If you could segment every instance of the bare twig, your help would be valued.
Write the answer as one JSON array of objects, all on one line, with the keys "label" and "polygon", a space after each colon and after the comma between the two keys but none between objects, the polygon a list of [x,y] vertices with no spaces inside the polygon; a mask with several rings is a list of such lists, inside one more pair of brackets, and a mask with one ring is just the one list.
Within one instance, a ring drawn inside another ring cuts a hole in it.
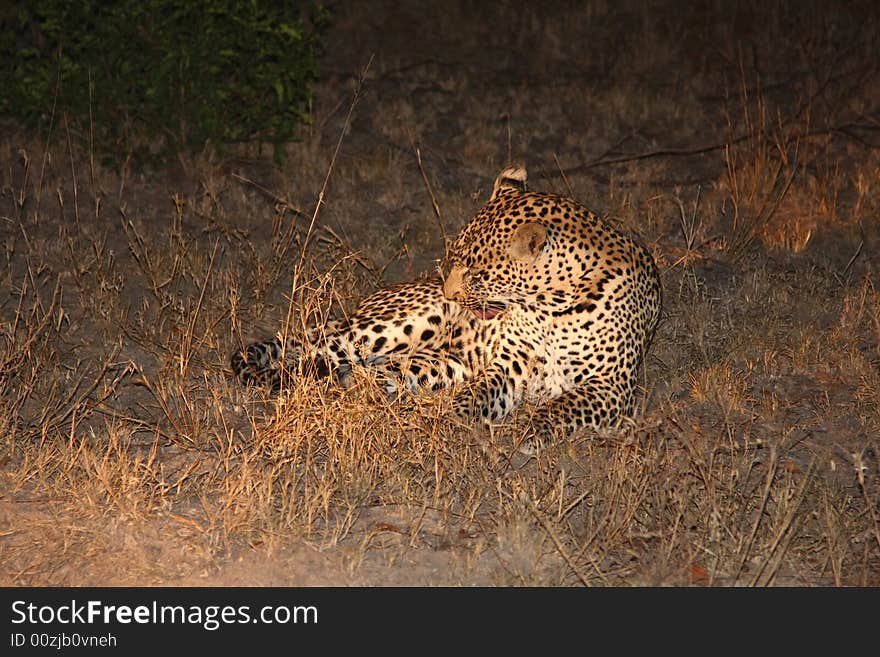
[{"label": "bare twig", "polygon": [[557,550],[562,557],[584,586],[589,587],[591,586],[590,582],[585,573],[579,568],[570,555],[550,522],[533,501],[527,505],[530,511],[540,523],[554,544]]},{"label": "bare twig", "polygon": [[301,271],[304,263],[305,254],[320,212],[324,204],[324,199],[329,181],[332,174],[345,137],[350,127],[355,108],[360,98],[365,80],[373,60],[372,54],[370,59],[360,75],[357,84],[343,127],[341,131],[323,182],[310,223],[303,241],[300,260],[297,271]]},{"label": "bare twig", "polygon": [[880,519],[878,519],[877,506],[877,501],[871,499],[868,493],[865,475],[867,468],[864,462],[863,452],[859,452],[852,455],[858,483],[867,507],[872,523],[874,537],[880,549]]},{"label": "bare twig", "polygon": [[416,156],[418,166],[425,186],[431,200],[433,211],[437,219],[440,228],[444,246],[444,252],[448,244],[448,238],[441,212],[432,188],[423,166],[421,157],[420,150],[415,144],[411,142],[413,148]]},{"label": "bare twig", "polygon": [[[757,130],[727,140],[693,147],[665,147],[639,153],[610,158],[603,156],[582,164],[567,168],[566,175],[579,174],[597,168],[618,164],[662,157],[688,157],[705,154],[725,149],[740,143],[748,141],[763,135],[763,130]],[[789,145],[794,142],[810,138],[835,134],[849,135],[847,131],[854,129],[869,130],[880,130],[880,128],[862,123],[854,122],[848,122],[842,124],[818,129],[792,133],[785,141],[785,145]],[[535,178],[556,178],[564,175],[559,171],[543,170],[535,173]]]},{"label": "bare twig", "polygon": [[78,209],[78,189],[73,150],[71,139],[67,112],[64,112],[64,123],[71,170],[72,187],[74,204],[74,213],[76,226],[79,228],[80,224]]},{"label": "bare twig", "polygon": [[567,189],[569,196],[574,197],[574,194],[571,186],[567,178],[556,153],[554,151],[553,155],[554,161],[561,177]]},{"label": "bare twig", "polygon": [[[358,80],[348,112],[338,139],[321,187],[312,217],[302,244],[299,262],[293,273],[287,313],[283,327],[282,335],[289,335],[296,296],[304,266],[306,252],[320,212],[323,206],[325,194],[346,134],[349,130],[355,108],[360,98],[365,80],[373,60],[372,54]],[[282,343],[281,363],[286,361],[286,339]]]},{"label": "bare twig", "polygon": [[219,241],[219,236],[215,242],[210,258],[208,266],[197,303],[191,317],[184,336],[184,343],[181,350],[180,357],[179,370],[181,377],[185,377],[191,357],[193,337],[195,330],[195,326],[202,307],[208,282],[212,274]]},{"label": "bare twig", "polygon": [[806,496],[806,491],[813,472],[813,464],[811,463],[803,478],[798,491],[789,508],[783,521],[769,547],[768,557],[763,561],[750,582],[750,586],[756,586],[773,561],[773,566],[764,581],[766,585],[771,583],[784,556],[793,534],[797,526],[797,513]]},{"label": "bare twig", "polygon": [[861,253],[864,245],[864,239],[862,239],[859,244],[855,252],[849,260],[841,273],[841,277],[845,276],[855,261]]},{"label": "bare twig", "polygon": [[301,210],[293,206],[289,200],[285,197],[281,197],[258,183],[236,172],[233,172],[229,175],[239,181],[252,187],[273,201],[274,205],[283,207],[284,209],[292,211],[296,215],[302,217],[307,216]]},{"label": "bare twig", "polygon": [[772,487],[774,479],[778,470],[778,461],[777,448],[771,444],[770,456],[766,474],[763,492],[761,498],[760,504],[755,511],[755,518],[745,546],[741,549],[734,579],[738,579],[742,572],[757,537],[759,527],[763,519],[766,508],[771,496]]}]

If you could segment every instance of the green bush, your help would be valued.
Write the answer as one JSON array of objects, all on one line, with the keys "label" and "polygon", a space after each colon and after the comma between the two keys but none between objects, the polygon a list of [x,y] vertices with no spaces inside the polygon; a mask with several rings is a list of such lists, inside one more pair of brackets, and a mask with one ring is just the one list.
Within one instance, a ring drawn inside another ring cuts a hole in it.
[{"label": "green bush", "polygon": [[292,7],[298,3],[263,0],[118,0],[114,3],[95,0],[15,0],[0,7],[0,113],[41,125],[66,114],[71,131],[102,155],[144,158],[165,157],[184,149],[197,150],[209,142],[218,148],[235,141],[257,140],[274,144],[276,160],[283,158],[283,144],[292,139],[297,124],[307,120],[311,81],[315,80],[322,35],[329,15],[321,6]]}]

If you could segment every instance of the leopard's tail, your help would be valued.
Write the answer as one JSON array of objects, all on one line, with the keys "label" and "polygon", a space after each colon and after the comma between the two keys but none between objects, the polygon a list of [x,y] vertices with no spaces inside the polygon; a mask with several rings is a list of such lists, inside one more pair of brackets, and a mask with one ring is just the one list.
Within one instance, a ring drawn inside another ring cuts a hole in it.
[{"label": "leopard's tail", "polygon": [[275,390],[279,389],[281,384],[281,365],[282,350],[280,340],[276,337],[269,340],[253,343],[233,353],[231,359],[231,367],[236,376],[245,384],[267,386]]},{"label": "leopard's tail", "polygon": [[271,339],[253,343],[244,348],[233,353],[231,357],[231,367],[236,376],[245,384],[266,386],[276,391],[281,388],[283,377],[289,382],[294,374],[299,373],[312,377],[321,378],[328,376],[331,370],[323,355],[318,353],[305,357],[299,345],[289,345],[286,354],[282,348],[282,342],[279,335]]}]

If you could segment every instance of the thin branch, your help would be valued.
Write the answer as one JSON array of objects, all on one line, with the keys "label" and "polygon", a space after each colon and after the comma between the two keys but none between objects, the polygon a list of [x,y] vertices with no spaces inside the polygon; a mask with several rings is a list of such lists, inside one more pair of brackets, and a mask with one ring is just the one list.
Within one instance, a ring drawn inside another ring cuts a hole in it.
[{"label": "thin branch", "polygon": [[344,139],[349,130],[354,110],[360,98],[364,82],[373,60],[373,54],[359,77],[352,101],[349,108],[343,127],[341,131],[323,182],[309,226],[303,241],[298,271],[302,269],[308,244],[313,233],[319,213],[324,204],[325,193]]},{"label": "thin branch", "polygon": [[444,246],[444,253],[448,245],[448,238],[443,219],[434,193],[423,166],[419,147],[418,147],[411,141],[416,157],[418,166],[425,186],[430,197],[433,211],[437,219],[440,228]]},{"label": "thin branch", "polygon": [[551,539],[560,555],[584,586],[589,587],[591,586],[590,582],[585,573],[580,569],[564,546],[562,541],[550,522],[537,506],[536,502],[532,501],[527,505],[529,509],[542,526]]},{"label": "thin branch", "polygon": [[[763,130],[758,130],[721,142],[706,144],[701,146],[680,148],[672,147],[661,148],[639,153],[609,158],[604,155],[585,163],[567,168],[565,174],[569,175],[583,173],[592,169],[612,165],[661,157],[691,157],[725,149],[729,147],[755,138],[763,134]],[[796,141],[814,137],[835,134],[840,134],[855,139],[847,131],[855,129],[874,131],[878,131],[880,128],[863,123],[848,122],[842,124],[825,128],[793,133],[786,138],[784,144],[788,145]],[[543,170],[535,173],[535,177],[544,179],[557,178],[563,175],[561,171],[555,170]],[[874,148],[878,146],[860,139],[855,140]]]},{"label": "thin branch", "polygon": [[[302,243],[299,262],[293,273],[287,313],[281,334],[285,336],[289,335],[293,317],[294,305],[300,277],[304,269],[306,252],[315,227],[320,211],[323,206],[325,194],[346,134],[349,132],[355,107],[360,99],[364,83],[374,57],[372,54],[360,75],[354,93],[346,118],[338,139],[320,191],[310,223]],[[282,345],[281,362],[286,362],[286,338]]]}]

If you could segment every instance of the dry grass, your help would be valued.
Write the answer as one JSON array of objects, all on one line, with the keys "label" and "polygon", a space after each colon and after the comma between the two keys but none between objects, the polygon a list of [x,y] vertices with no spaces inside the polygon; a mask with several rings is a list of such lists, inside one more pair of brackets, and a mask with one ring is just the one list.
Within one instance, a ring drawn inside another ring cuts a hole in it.
[{"label": "dry grass", "polygon": [[[400,29],[377,45],[365,10],[342,8],[312,123],[291,148],[285,171],[275,172],[261,158],[184,157],[177,172],[147,174],[101,167],[90,154],[73,152],[63,135],[35,137],[8,130],[0,145],[0,272],[7,290],[0,309],[0,584],[147,584],[880,585],[880,295],[875,287],[878,198],[878,67],[868,37],[877,24],[875,12],[837,16],[740,4],[731,28],[712,2],[699,7],[689,22],[672,24],[662,10],[595,6],[545,14],[529,8],[466,21],[464,6],[427,19],[387,8],[388,20]],[[307,379],[292,379],[278,397],[239,388],[226,367],[232,349],[283,328],[293,334],[346,309],[374,286],[430,272],[442,254],[443,230],[457,230],[487,196],[493,175],[511,159],[528,161],[535,187],[571,194],[642,235],[662,265],[665,314],[646,367],[643,415],[616,435],[562,437],[532,460],[514,449],[528,422],[527,411],[486,435],[454,422],[447,394],[389,403],[364,371],[347,391]],[[350,73],[364,69],[363,52],[377,52],[349,126]],[[414,30],[425,38],[416,45],[403,37]],[[462,33],[446,42],[450,24]]]}]

